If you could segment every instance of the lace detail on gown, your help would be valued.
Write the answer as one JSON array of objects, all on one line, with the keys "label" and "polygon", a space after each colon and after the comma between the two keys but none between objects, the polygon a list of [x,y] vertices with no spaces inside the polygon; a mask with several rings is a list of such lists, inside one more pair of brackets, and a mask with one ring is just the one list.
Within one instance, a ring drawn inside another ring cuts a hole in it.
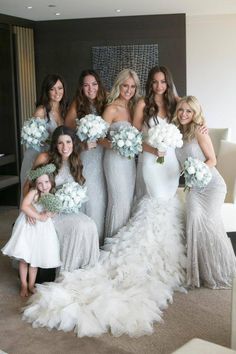
[{"label": "lace detail on gown", "polygon": [[[231,242],[226,233],[223,224],[221,216],[221,208],[224,202],[226,191],[226,186],[224,180],[215,167],[211,168],[212,178],[209,184],[203,188],[191,188],[190,192],[187,192],[186,197],[187,227],[186,226],[187,242],[187,282],[189,286],[195,287],[199,287],[202,283],[206,286],[214,289],[231,287],[232,278],[236,271],[236,261]],[[187,157],[191,156],[205,162],[205,157],[196,139],[192,141],[184,143],[184,146],[180,149],[176,149],[177,156],[182,166]]]}]

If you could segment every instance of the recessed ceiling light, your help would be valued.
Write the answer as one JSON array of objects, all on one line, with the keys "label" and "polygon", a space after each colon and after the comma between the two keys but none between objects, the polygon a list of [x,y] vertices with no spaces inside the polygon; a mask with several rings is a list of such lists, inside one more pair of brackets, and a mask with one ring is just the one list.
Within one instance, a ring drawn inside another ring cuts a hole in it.
[{"label": "recessed ceiling light", "polygon": [[32,9],[34,7],[30,6],[27,6],[27,9]]},{"label": "recessed ceiling light", "polygon": [[118,13],[122,12],[121,11],[121,9],[116,9],[115,11]]},{"label": "recessed ceiling light", "polygon": [[55,13],[56,16],[60,16],[61,15],[60,12]]}]

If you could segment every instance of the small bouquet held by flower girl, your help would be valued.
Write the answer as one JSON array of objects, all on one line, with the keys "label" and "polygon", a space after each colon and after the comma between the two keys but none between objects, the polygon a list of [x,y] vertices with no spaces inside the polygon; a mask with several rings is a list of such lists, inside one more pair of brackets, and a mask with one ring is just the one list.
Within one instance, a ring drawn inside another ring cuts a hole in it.
[{"label": "small bouquet held by flower girl", "polygon": [[60,210],[61,213],[67,213],[65,214],[73,213],[77,213],[80,211],[82,204],[88,200],[87,195],[87,189],[85,186],[81,186],[79,183],[75,182],[69,182],[64,184],[63,184],[61,188],[56,191],[55,196],[59,198],[61,202],[62,206]]},{"label": "small bouquet held by flower girl", "polygon": [[77,132],[76,133],[80,140],[82,141],[95,142],[99,139],[105,137],[107,133],[109,125],[102,117],[93,114],[89,114],[84,117],[80,119],[76,119],[77,128]]},{"label": "small bouquet held by flower girl", "polygon": [[60,199],[56,195],[49,193],[45,193],[39,198],[38,202],[42,205],[45,210],[53,213],[57,213],[61,211],[62,207],[62,203]]},{"label": "small bouquet held by flower girl", "polygon": [[49,138],[49,134],[46,128],[46,120],[38,117],[32,118],[27,120],[24,124],[21,131],[21,144],[25,144],[26,148],[32,148],[37,151],[41,151],[41,148]]},{"label": "small bouquet held by flower girl", "polygon": [[201,188],[205,187],[211,181],[212,175],[210,170],[208,166],[203,162],[197,159],[190,157],[189,157],[185,160],[184,164],[184,168],[183,172],[185,179],[185,186],[184,190],[188,190],[192,187],[196,187]]},{"label": "small bouquet held by flower girl", "polygon": [[118,151],[120,155],[121,155],[130,159],[133,158],[141,152],[142,152],[142,133],[140,133],[135,127],[129,126],[131,127],[124,128],[122,127],[118,130],[114,131],[110,131],[110,135],[112,144],[112,148]]},{"label": "small bouquet held by flower girl", "polygon": [[[157,149],[161,152],[166,152],[167,148],[170,147],[174,148],[178,147],[178,148],[182,147],[183,144],[182,135],[179,130],[175,125],[165,122],[162,123],[164,124],[157,124],[156,126],[152,127],[148,130],[148,133],[146,141],[148,144]],[[157,162],[161,164],[164,163],[164,156],[162,157],[158,157],[156,161]]]}]

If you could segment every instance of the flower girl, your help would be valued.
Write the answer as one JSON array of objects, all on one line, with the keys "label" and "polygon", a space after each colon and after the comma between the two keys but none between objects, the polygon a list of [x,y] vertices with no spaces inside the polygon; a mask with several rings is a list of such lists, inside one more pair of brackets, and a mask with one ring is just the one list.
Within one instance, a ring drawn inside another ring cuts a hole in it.
[{"label": "flower girl", "polygon": [[[54,182],[53,173],[56,168],[54,164],[48,164],[32,169],[29,173],[29,178],[31,182],[31,189],[22,201],[21,212],[16,221],[13,229],[11,238],[2,250],[3,254],[13,257],[19,260],[19,269],[21,285],[20,295],[23,297],[35,292],[35,281],[38,267],[43,268],[53,268],[61,266],[60,257],[59,243],[55,229],[51,218],[53,214],[45,209],[40,202],[41,197],[52,190],[54,186]],[[28,222],[28,218],[34,218],[38,221],[33,225]]]}]

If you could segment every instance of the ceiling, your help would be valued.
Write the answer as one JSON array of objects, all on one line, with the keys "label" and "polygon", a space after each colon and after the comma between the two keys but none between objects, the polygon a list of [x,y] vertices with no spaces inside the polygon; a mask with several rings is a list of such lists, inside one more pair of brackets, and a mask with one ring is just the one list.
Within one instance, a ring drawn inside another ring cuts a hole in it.
[{"label": "ceiling", "polygon": [[[23,18],[36,21],[81,18],[111,17],[118,16],[150,15],[159,14],[170,14],[185,13],[188,15],[208,15],[231,14],[236,14],[236,0],[144,0],[60,0],[0,0],[0,14],[4,14]],[[29,10],[27,6],[33,6]]]}]

